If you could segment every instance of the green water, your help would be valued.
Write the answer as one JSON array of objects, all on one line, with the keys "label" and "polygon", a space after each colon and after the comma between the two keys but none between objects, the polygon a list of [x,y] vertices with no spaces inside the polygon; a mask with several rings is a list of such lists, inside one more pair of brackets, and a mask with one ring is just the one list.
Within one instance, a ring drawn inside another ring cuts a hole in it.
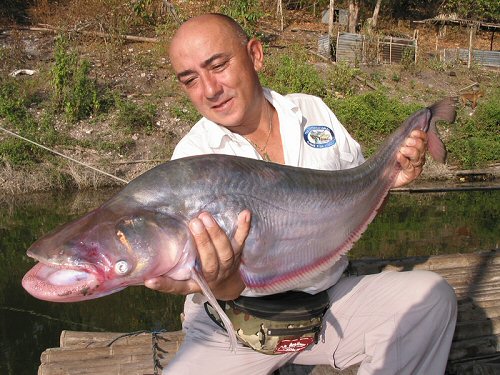
[{"label": "green water", "polygon": [[[75,194],[32,195],[0,200],[0,374],[16,375],[36,374],[41,352],[47,348],[59,346],[59,335],[62,330],[112,331],[127,332],[142,330],[176,330],[180,328],[179,315],[181,311],[183,298],[152,292],[143,287],[132,287],[113,295],[93,301],[65,304],[45,302],[34,299],[23,290],[20,283],[22,276],[35,263],[24,254],[26,250],[34,240],[61,224],[80,216],[105,201],[114,191],[100,191]],[[367,257],[400,257],[477,251],[498,248],[500,240],[500,190],[492,191],[421,194],[393,193],[387,204],[349,254],[354,258]]]}]

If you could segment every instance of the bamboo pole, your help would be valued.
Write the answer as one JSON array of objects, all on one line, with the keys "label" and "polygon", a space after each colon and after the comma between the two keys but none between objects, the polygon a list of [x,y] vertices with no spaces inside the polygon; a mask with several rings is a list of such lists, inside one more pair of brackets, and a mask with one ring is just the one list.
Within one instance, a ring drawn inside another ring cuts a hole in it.
[{"label": "bamboo pole", "polygon": [[477,253],[429,256],[411,257],[403,259],[372,260],[352,260],[351,269],[358,275],[363,274],[376,273],[389,270],[399,271],[420,269],[437,271],[443,269],[447,269],[465,267],[469,267],[473,268],[479,266],[500,265],[500,257],[498,251],[490,251]]},{"label": "bamboo pole", "polygon": [[459,360],[466,358],[473,358],[482,355],[489,355],[496,354],[500,349],[500,338],[496,335],[488,335],[488,336],[455,342],[452,343],[449,358],[450,361]]},{"label": "bamboo pole", "polygon": [[464,363],[457,361],[451,364],[450,368],[453,374],[470,375],[476,374],[489,375],[494,375],[498,374],[498,363],[500,363],[500,355],[490,355],[486,356],[480,356],[476,357],[473,361],[468,361]]},{"label": "bamboo pole", "polygon": [[500,335],[500,318],[495,318],[491,319],[485,319],[478,321],[459,322],[456,327],[453,340],[456,342],[464,340],[486,336],[494,334],[495,335]]},{"label": "bamboo pole", "polygon": [[[65,361],[47,362],[42,363],[43,367],[52,369],[53,370],[57,368],[63,368],[72,372],[76,372],[80,368],[84,367],[89,368],[95,368],[108,366],[112,366],[114,367],[120,364],[127,365],[131,368],[135,365],[142,367],[152,366],[153,362],[153,357],[152,352],[141,355],[133,356],[133,358],[119,355],[103,358],[97,358],[85,361],[85,366],[82,366],[82,360],[80,360],[76,357]],[[167,356],[163,356],[158,360],[162,366],[167,364],[173,357],[173,354]]]},{"label": "bamboo pole", "polygon": [[482,316],[482,319],[494,319],[500,317],[500,306],[491,307],[486,309],[484,309],[476,305],[471,304],[466,308],[460,308],[459,306],[458,318],[457,322],[468,322],[479,319],[477,318]]},{"label": "bamboo pole", "polygon": [[[128,345],[148,343],[152,342],[152,333],[142,333],[134,335],[129,335],[119,338],[125,334],[123,333],[109,332],[85,332],[65,330],[61,332],[60,339],[60,347],[68,348],[87,347],[99,347],[106,346],[113,341],[115,344]],[[172,332],[156,333],[157,338],[160,343],[166,342],[176,343],[178,346],[182,341],[185,334],[181,331],[176,331]]]},{"label": "bamboo pole", "polygon": [[500,299],[496,300],[492,300],[480,301],[481,300],[472,301],[468,298],[461,301],[457,301],[459,302],[458,307],[459,305],[459,308],[465,304],[466,303],[472,303],[478,307],[489,311],[492,309],[500,308]]},{"label": "bamboo pole", "polygon": [[64,362],[78,359],[83,361],[94,360],[101,358],[110,358],[115,356],[119,356],[122,358],[130,358],[131,362],[137,356],[146,355],[151,353],[151,345],[146,346],[140,345],[141,346],[129,345],[115,345],[111,347],[81,348],[72,349],[58,348],[52,348],[45,351],[41,354],[41,362],[45,363]]},{"label": "bamboo pole", "polygon": [[95,367],[88,367],[86,363],[83,365],[80,361],[80,366],[76,368],[72,367],[65,367],[64,365],[56,364],[44,364],[39,368],[38,375],[145,375],[154,374],[154,367],[150,359],[149,363],[144,362],[124,364],[122,363],[109,363],[106,365]]}]

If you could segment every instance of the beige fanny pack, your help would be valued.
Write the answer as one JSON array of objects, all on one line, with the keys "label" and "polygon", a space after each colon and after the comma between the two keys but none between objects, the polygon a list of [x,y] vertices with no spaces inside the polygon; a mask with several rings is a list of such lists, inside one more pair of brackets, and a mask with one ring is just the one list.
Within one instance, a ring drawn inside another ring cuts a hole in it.
[{"label": "beige fanny pack", "polygon": [[[240,297],[236,300],[219,303],[231,321],[237,336],[244,344],[259,352],[266,354],[281,354],[301,351],[313,344],[318,342],[319,334],[321,330],[323,316],[329,306],[329,301],[327,293],[323,292],[313,295],[301,292],[288,292],[275,295],[260,297]],[[205,309],[210,318],[217,324],[225,329],[220,317],[208,302],[205,305]]]}]

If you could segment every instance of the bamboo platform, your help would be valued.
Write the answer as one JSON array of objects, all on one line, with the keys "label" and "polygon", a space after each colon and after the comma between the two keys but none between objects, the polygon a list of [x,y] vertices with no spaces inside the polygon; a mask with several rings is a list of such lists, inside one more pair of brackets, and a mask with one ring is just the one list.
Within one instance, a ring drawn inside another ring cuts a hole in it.
[{"label": "bamboo platform", "polygon": [[[455,290],[458,300],[458,320],[446,373],[452,375],[500,374],[500,250],[479,253],[408,258],[395,260],[357,260],[350,263],[349,273],[357,275],[369,274],[392,270],[400,271],[418,269],[430,270],[441,274]],[[161,374],[161,369],[173,358],[183,339],[182,331],[159,333],[139,333],[135,334],[63,331],[60,338],[60,347],[46,349],[41,356],[41,364],[38,371],[38,375],[120,375],[124,374],[131,375]],[[328,366],[304,366],[290,365],[280,369],[280,375],[352,375],[356,373],[356,367],[338,372]]]}]

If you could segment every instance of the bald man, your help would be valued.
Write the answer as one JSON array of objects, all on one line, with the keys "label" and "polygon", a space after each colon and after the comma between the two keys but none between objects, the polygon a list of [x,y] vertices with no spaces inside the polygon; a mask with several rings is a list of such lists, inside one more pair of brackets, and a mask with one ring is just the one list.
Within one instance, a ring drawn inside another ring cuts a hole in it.
[{"label": "bald man", "polygon": [[[311,296],[327,295],[330,305],[323,318],[317,344],[308,342],[307,346],[288,345],[298,350],[274,355],[264,354],[250,341],[240,345],[235,353],[228,351],[228,334],[211,315],[198,285],[191,280],[178,281],[163,277],[147,280],[145,286],[163,292],[187,295],[184,310],[185,341],[163,374],[269,374],[288,362],[302,364],[328,364],[336,368],[345,368],[360,362],[359,374],[426,374],[444,374],[456,320],[456,299],[452,289],[442,278],[432,272],[418,271],[400,273],[392,272],[360,277],[342,277],[348,262],[344,255],[325,275],[305,281],[299,291]],[[351,136],[321,99],[305,94],[282,95],[261,86],[257,75],[263,66],[263,47],[257,39],[249,39],[239,25],[229,17],[218,14],[207,14],[193,18],[182,24],[172,39],[169,51],[170,61],[182,88],[203,117],[179,143],[174,151],[173,158],[215,153],[241,156],[300,167],[329,170],[352,168],[364,161],[359,145]],[[215,296],[222,301],[238,300],[243,297],[260,298],[242,282],[238,269],[244,243],[251,226],[251,212],[244,211],[239,215],[236,233],[229,239],[211,215],[204,212],[190,222],[190,228],[198,249],[201,268]],[[395,181],[395,187],[405,185],[419,176],[425,160],[426,134],[415,130],[400,149],[398,160],[402,168]],[[320,143],[310,142],[304,135],[313,130],[322,134]]]}]

